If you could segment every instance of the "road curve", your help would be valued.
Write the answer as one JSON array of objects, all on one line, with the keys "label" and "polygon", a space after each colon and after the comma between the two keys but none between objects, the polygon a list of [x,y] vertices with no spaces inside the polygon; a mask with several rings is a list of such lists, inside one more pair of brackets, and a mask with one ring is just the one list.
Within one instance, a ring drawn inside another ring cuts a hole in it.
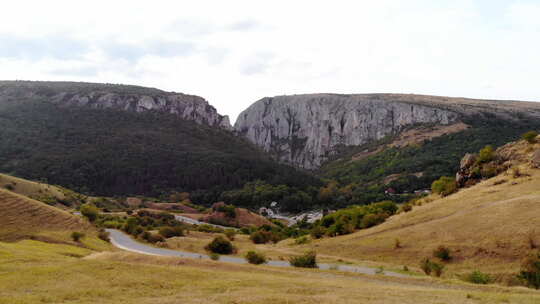
[{"label": "road curve", "polygon": [[[106,229],[110,234],[111,243],[118,248],[128,251],[149,255],[164,256],[201,259],[211,259],[208,255],[194,253],[154,247],[145,244],[139,243],[123,232],[113,229]],[[377,274],[377,269],[368,267],[343,265],[323,264],[318,264],[318,269],[327,270],[331,269],[340,271],[351,272],[366,274]],[[242,264],[247,264],[246,259],[221,255],[219,260],[223,262]],[[267,265],[277,267],[292,267],[287,261],[268,261]],[[407,277],[407,276],[399,273],[388,271],[384,271],[379,274],[397,277]]]}]

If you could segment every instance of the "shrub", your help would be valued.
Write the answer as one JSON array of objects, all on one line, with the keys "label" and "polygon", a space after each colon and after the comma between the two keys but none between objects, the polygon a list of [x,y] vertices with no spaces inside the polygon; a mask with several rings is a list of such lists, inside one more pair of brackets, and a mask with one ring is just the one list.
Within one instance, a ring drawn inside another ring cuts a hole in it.
[{"label": "shrub", "polygon": [[307,236],[303,236],[295,239],[295,244],[298,245],[306,244],[310,242],[309,238],[305,237]]},{"label": "shrub", "polygon": [[245,256],[245,257],[248,262],[248,263],[257,265],[266,263],[267,261],[267,260],[264,254],[253,251],[248,251]]},{"label": "shrub", "polygon": [[3,187],[8,190],[12,191],[16,188],[11,184],[7,184]]},{"label": "shrub", "polygon": [[408,212],[412,210],[413,208],[412,204],[408,203],[406,203],[401,206],[401,211],[404,212]]},{"label": "shrub", "polygon": [[209,257],[211,258],[209,259],[216,261],[220,259],[220,255],[216,253],[210,253]]},{"label": "shrub", "polygon": [[323,227],[318,225],[318,226],[313,227],[310,232],[310,234],[313,238],[318,239],[323,237],[326,232],[326,229]]},{"label": "shrub", "polygon": [[212,226],[207,224],[203,224],[198,226],[197,227],[197,231],[201,232],[212,233],[223,233],[224,231],[224,229],[217,227]]},{"label": "shrub", "polygon": [[536,251],[528,256],[522,263],[519,278],[525,282],[529,286],[540,290],[540,251]]},{"label": "shrub", "polygon": [[429,258],[425,258],[421,260],[420,267],[426,275],[430,275],[432,270],[431,264],[432,264],[431,260]]},{"label": "shrub", "polygon": [[236,231],[233,229],[226,229],[224,233],[227,238],[231,241],[234,241],[236,235]]},{"label": "shrub", "polygon": [[482,149],[480,150],[479,155],[477,161],[479,163],[485,163],[489,162],[493,160],[495,156],[493,147],[491,145],[487,145]]},{"label": "shrub", "polygon": [[73,232],[71,235],[71,239],[72,237],[73,241],[78,242],[85,236],[85,234],[80,232]]},{"label": "shrub", "polygon": [[377,214],[369,214],[363,217],[361,223],[361,228],[368,228],[379,224],[385,221],[385,219],[389,216],[385,213],[379,213]]},{"label": "shrub", "polygon": [[455,179],[451,177],[444,176],[433,182],[431,187],[433,192],[439,194],[443,196],[445,196],[449,195],[453,193],[457,190],[457,187]]},{"label": "shrub", "polygon": [[234,253],[235,249],[231,242],[222,236],[218,236],[213,239],[213,241],[208,244],[205,248],[207,251],[219,254],[229,254]]},{"label": "shrub", "polygon": [[90,222],[94,222],[97,218],[99,214],[99,210],[96,206],[92,204],[87,203],[82,205],[81,204],[80,210],[81,214],[86,217],[87,217]]},{"label": "shrub", "polygon": [[230,218],[235,218],[236,216],[236,207],[233,205],[229,205],[223,204],[225,205],[221,205],[216,208],[216,211],[225,213],[226,216]]},{"label": "shrub", "polygon": [[429,258],[425,258],[421,261],[420,265],[420,269],[421,268],[427,276],[433,273],[435,276],[440,277],[445,267],[442,264],[431,261]]},{"label": "shrub", "polygon": [[449,261],[452,259],[451,252],[449,248],[441,245],[436,249],[434,250],[433,255],[433,256],[438,258],[442,260],[443,261]]},{"label": "shrub", "polygon": [[102,226],[106,228],[111,228],[115,229],[121,227],[121,223],[117,221],[114,221],[111,220],[103,222]]},{"label": "shrub", "polygon": [[100,230],[98,234],[98,237],[102,240],[108,242],[110,242],[110,233],[104,230]]},{"label": "shrub", "polygon": [[138,234],[139,237],[145,240],[150,243],[154,244],[158,242],[164,242],[165,240],[166,239],[162,236],[158,234],[154,234],[150,232],[146,231],[142,231],[142,232]]},{"label": "shrub", "polygon": [[159,229],[159,234],[165,238],[169,238],[179,236],[184,236],[184,230],[180,227],[173,227],[167,226]]},{"label": "shrub", "polygon": [[538,135],[538,132],[531,130],[533,131],[529,131],[523,134],[522,137],[523,139],[532,144],[536,143],[536,139]]},{"label": "shrub", "polygon": [[477,284],[487,284],[491,282],[491,279],[489,275],[476,270],[467,276],[466,280],[472,283]]},{"label": "shrub", "polygon": [[289,259],[290,265],[295,267],[312,268],[316,268],[318,267],[316,261],[316,253],[313,251],[309,251],[304,254],[304,255],[292,257]]},{"label": "shrub", "polygon": [[254,231],[250,236],[250,240],[255,244],[264,244],[268,243],[271,239],[271,232],[267,231]]},{"label": "shrub", "polygon": [[442,274],[445,267],[444,265],[439,263],[433,262],[431,262],[431,268],[433,272],[436,277],[440,277]]}]

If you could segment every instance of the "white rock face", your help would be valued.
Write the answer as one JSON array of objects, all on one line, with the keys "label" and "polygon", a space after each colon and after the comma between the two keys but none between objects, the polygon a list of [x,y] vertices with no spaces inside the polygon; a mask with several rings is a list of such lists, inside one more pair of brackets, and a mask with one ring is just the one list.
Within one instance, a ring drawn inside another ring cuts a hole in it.
[{"label": "white rock face", "polygon": [[100,109],[106,109],[108,108],[139,112],[152,111],[156,111],[174,114],[179,116],[185,119],[194,121],[200,124],[205,124],[226,129],[232,129],[228,116],[223,116],[217,113],[216,109],[210,105],[202,98],[197,96],[180,94],[165,94],[156,96],[138,95],[127,95],[112,93],[105,93],[93,92],[85,95],[77,94],[72,95],[62,94],[50,97],[49,101],[65,106],[82,106]]},{"label": "white rock face", "polygon": [[261,99],[240,114],[235,124],[235,130],[282,161],[307,169],[316,169],[331,155],[337,152],[337,147],[341,145],[347,146],[360,145],[371,141],[380,139],[390,134],[398,132],[407,126],[420,123],[430,123],[446,125],[457,121],[459,115],[455,111],[417,103],[408,103],[401,100],[393,101],[390,95],[380,95],[376,94],[362,95],[312,94],[308,95],[281,96]]},{"label": "white rock face", "polygon": [[191,120],[201,124],[232,130],[228,117],[220,115],[206,100],[198,96],[162,91],[157,89],[131,86],[86,83],[64,82],[0,81],[0,101],[7,99],[16,99],[33,98],[50,102],[63,106],[78,106],[99,109],[114,109],[139,112],[155,111],[174,114],[184,119]]}]

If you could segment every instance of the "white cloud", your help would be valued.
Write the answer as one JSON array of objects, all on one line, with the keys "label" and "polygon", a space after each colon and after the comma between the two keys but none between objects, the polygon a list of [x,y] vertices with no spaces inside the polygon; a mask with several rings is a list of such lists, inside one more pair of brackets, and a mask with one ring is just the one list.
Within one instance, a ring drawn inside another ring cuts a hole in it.
[{"label": "white cloud", "polygon": [[4,14],[0,29],[0,79],[67,80],[137,84],[203,96],[222,113],[231,115],[233,120],[239,112],[263,96],[317,92],[356,93],[379,92],[417,93],[484,98],[540,100],[537,71],[540,64],[540,43],[537,38],[540,27],[540,5],[532,1],[475,1],[471,0],[445,1],[316,1],[208,1],[27,1],[22,0],[3,5]]}]

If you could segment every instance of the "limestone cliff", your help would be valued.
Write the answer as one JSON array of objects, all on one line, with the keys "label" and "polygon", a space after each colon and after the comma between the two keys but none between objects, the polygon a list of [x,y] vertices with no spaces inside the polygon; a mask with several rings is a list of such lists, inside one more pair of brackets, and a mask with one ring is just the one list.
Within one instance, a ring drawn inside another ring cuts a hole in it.
[{"label": "limestone cliff", "polygon": [[235,130],[282,161],[307,169],[316,169],[330,156],[336,153],[339,146],[356,146],[380,139],[388,135],[398,133],[406,127],[419,124],[449,125],[458,122],[462,115],[472,115],[488,110],[497,115],[508,115],[521,107],[525,109],[534,108],[535,115],[540,115],[540,108],[534,103],[521,103],[516,108],[513,102],[501,102],[414,95],[386,94],[343,95],[333,94],[310,94],[305,95],[281,96],[261,99],[240,114],[235,124]]},{"label": "limestone cliff", "polygon": [[60,106],[76,106],[100,109],[113,109],[138,112],[155,111],[174,114],[184,119],[191,120],[201,124],[228,129],[232,129],[228,116],[222,116],[202,97],[178,93],[161,91],[157,89],[123,85],[101,84],[66,82],[42,82],[20,81],[6,81],[0,83],[0,100],[32,99],[41,100],[54,103]]}]

